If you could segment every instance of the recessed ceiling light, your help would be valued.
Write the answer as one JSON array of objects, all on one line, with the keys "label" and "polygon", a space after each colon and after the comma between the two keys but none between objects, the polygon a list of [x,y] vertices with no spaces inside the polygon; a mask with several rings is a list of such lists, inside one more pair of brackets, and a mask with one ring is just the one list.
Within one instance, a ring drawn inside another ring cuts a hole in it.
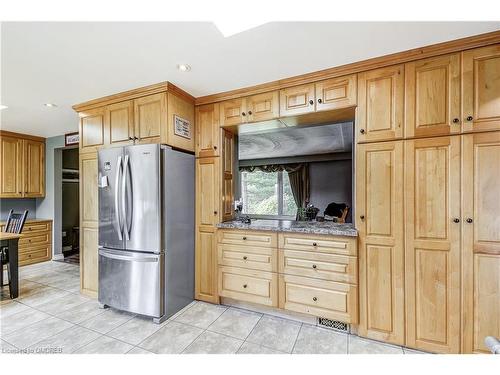
[{"label": "recessed ceiling light", "polygon": [[178,70],[180,70],[182,72],[187,72],[191,70],[191,67],[189,65],[185,64],[178,64],[177,66]]},{"label": "recessed ceiling light", "polygon": [[9,107],[5,105],[0,105],[0,110],[6,109]]},{"label": "recessed ceiling light", "polygon": [[49,107],[57,107],[57,105],[53,103],[45,103],[44,106]]}]

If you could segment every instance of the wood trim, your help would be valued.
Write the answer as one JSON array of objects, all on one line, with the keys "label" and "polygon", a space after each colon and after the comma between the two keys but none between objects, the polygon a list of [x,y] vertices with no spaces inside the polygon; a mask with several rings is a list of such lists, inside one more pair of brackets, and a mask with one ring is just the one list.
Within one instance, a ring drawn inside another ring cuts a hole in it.
[{"label": "wood trim", "polygon": [[163,82],[134,89],[103,97],[84,102],[71,107],[76,111],[79,112],[120,102],[141,97],[163,92],[170,92],[186,100],[191,103],[195,104],[195,98],[191,95],[168,81]]},{"label": "wood trim", "polygon": [[399,64],[430,57],[452,53],[493,44],[500,43],[500,30],[492,32],[454,40],[408,50],[352,63],[305,74],[238,89],[204,96],[196,98],[195,105],[207,104],[241,97],[313,82],[379,68]]},{"label": "wood trim", "polygon": [[38,136],[30,135],[19,133],[9,131],[1,130],[0,131],[0,136],[20,138],[28,140],[31,140],[45,143],[46,139],[46,138]]}]

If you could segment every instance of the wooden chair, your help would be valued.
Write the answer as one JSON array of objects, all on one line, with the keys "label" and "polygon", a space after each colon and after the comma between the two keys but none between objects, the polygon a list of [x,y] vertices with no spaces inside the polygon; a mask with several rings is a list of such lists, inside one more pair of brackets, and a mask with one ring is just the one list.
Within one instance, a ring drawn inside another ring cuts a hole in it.
[{"label": "wooden chair", "polygon": [[[28,210],[25,210],[24,213],[14,213],[11,208],[4,230],[4,232],[20,234],[23,228],[28,214]],[[0,249],[0,287],[7,286],[10,288],[11,279],[10,272],[10,268],[8,248],[6,247]],[[4,285],[3,278],[3,269],[4,265],[7,265],[8,279],[8,283]]]}]

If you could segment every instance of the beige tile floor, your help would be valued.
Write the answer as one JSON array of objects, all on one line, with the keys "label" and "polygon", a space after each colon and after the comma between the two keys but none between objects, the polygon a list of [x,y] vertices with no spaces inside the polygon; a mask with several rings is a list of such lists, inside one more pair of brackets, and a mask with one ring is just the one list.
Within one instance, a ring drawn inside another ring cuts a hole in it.
[{"label": "beige tile floor", "polygon": [[422,353],[410,349],[384,344],[300,322],[232,307],[214,305],[196,301],[160,325],[154,324],[150,319],[110,309],[100,309],[96,301],[79,294],[79,266],[57,262],[46,262],[20,268],[20,297],[14,301],[8,299],[8,288],[2,288],[0,294],[0,353],[111,353],[122,354],[183,353],[300,354],[387,354]]}]

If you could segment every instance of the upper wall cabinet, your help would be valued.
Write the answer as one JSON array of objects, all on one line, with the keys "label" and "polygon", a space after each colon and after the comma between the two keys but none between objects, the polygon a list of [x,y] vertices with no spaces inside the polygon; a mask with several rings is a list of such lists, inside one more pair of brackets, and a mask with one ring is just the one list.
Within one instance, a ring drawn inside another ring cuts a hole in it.
[{"label": "upper wall cabinet", "polygon": [[315,84],[316,98],[316,111],[329,110],[333,110],[357,105],[356,104],[357,88],[357,77],[354,73],[353,75],[335,78],[319,82]]},{"label": "upper wall cabinet", "polygon": [[315,84],[307,84],[283,89],[280,90],[280,116],[284,117],[303,114],[310,113],[315,111]]},{"label": "upper wall cabinet", "polygon": [[166,93],[158,93],[160,94],[150,95],[134,100],[135,128],[135,136],[139,143],[154,143],[159,142],[161,129],[166,128],[167,118],[167,100]]},{"label": "upper wall cabinet", "polygon": [[228,126],[237,125],[242,123],[247,122],[246,115],[247,117],[246,108],[246,102],[245,98],[237,98],[239,99],[230,100],[220,103],[220,126]]},{"label": "upper wall cabinet", "polygon": [[470,50],[463,52],[463,130],[467,132],[472,131],[481,131],[496,130],[500,129],[500,45],[496,45]]},{"label": "upper wall cabinet", "polygon": [[358,142],[364,142],[390,140],[402,138],[403,134],[404,90],[404,65],[397,65],[365,72],[358,74],[358,103],[356,120],[357,138]]},{"label": "upper wall cabinet", "polygon": [[406,97],[405,126],[405,138],[422,137],[457,133],[461,132],[460,105],[460,53],[411,62],[405,65],[405,93]]},{"label": "upper wall cabinet", "polygon": [[45,193],[45,142],[42,138],[29,136],[25,136],[21,134],[1,132],[0,135],[0,175],[1,179],[0,188],[0,198],[29,198],[44,197]]},{"label": "upper wall cabinet", "polygon": [[220,134],[219,123],[220,103],[210,104],[196,107],[195,111],[196,135],[196,157],[208,157],[219,156],[220,150]]},{"label": "upper wall cabinet", "polygon": [[99,108],[93,109],[80,112],[80,122],[79,126],[80,140],[80,153],[91,152],[95,152],[98,147],[105,145],[105,110],[104,106]]},{"label": "upper wall cabinet", "polygon": [[254,95],[246,98],[247,120],[249,122],[254,122],[270,120],[279,117],[279,92],[277,91],[270,92]]},{"label": "upper wall cabinet", "polygon": [[132,100],[122,102],[106,106],[105,115],[106,128],[108,132],[109,142],[110,145],[130,144],[133,143],[134,138],[134,105]]}]

